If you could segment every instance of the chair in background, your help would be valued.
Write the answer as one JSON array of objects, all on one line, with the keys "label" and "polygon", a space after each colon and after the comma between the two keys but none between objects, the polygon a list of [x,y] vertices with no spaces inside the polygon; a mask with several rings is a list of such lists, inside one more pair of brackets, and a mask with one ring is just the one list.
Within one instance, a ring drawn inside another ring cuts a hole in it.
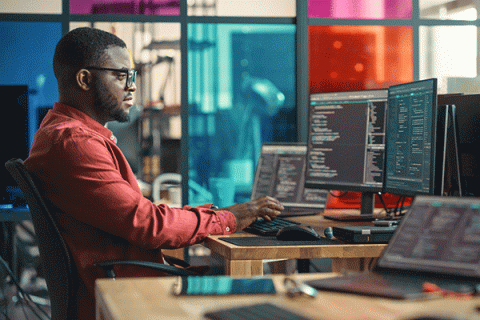
[{"label": "chair in background", "polygon": [[[75,310],[75,292],[79,285],[80,277],[74,263],[73,258],[47,205],[35,183],[33,178],[26,169],[22,159],[11,159],[4,164],[19,186],[27,201],[36,235],[40,257],[50,299],[52,319],[73,319]],[[96,264],[107,271],[107,276],[114,277],[113,266],[119,264],[131,264],[144,266],[156,269],[171,275],[199,275],[199,273],[184,269],[188,264],[176,259],[167,259],[180,268],[170,265],[140,261],[103,261]]]}]

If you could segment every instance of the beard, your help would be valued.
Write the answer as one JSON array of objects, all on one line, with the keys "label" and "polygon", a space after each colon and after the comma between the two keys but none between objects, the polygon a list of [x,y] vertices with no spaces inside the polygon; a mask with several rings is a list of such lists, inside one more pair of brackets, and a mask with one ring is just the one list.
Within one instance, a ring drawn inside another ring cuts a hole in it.
[{"label": "beard", "polygon": [[104,84],[99,81],[96,81],[95,86],[95,99],[94,103],[97,110],[106,115],[110,119],[115,120],[119,122],[129,122],[130,118],[129,112],[122,109],[114,95],[108,91]]}]

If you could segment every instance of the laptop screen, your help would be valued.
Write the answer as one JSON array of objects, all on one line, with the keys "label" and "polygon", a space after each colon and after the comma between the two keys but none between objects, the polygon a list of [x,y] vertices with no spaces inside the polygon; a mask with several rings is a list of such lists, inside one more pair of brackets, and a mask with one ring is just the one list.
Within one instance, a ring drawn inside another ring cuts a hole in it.
[{"label": "laptop screen", "polygon": [[410,210],[403,218],[389,244],[378,261],[377,268],[389,268],[442,273],[471,277],[480,277],[480,199],[451,197],[429,196],[417,196],[414,201]]},{"label": "laptop screen", "polygon": [[304,174],[306,162],[306,156],[307,148],[306,144],[297,143],[293,144],[273,143],[263,143],[261,153],[257,166],[251,196],[251,200],[264,196],[270,196],[279,200],[286,207],[324,209],[328,193],[328,190],[304,188]]}]

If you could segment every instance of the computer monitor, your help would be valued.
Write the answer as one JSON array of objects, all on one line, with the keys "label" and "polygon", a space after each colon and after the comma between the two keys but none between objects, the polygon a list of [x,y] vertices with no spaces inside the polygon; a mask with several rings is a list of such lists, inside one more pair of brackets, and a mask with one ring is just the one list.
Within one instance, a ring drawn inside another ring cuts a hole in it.
[{"label": "computer monitor", "polygon": [[[28,97],[28,85],[0,85],[0,95],[3,101],[3,105],[0,128],[1,135],[0,150],[2,167],[6,161],[12,158],[20,158],[24,160],[28,157],[29,150],[28,133],[29,135]],[[24,201],[21,192],[13,178],[4,167],[0,172],[0,204],[24,205]]]},{"label": "computer monitor", "polygon": [[[444,158],[443,140],[445,136],[437,130],[439,110],[437,106],[437,79],[428,79],[391,86],[388,91],[387,133],[386,137],[385,154],[386,161],[384,178],[385,192],[410,196],[421,194],[438,195],[442,194],[440,181],[444,171],[444,164],[439,162],[439,159]],[[442,156],[437,159],[437,155]]]},{"label": "computer monitor", "polygon": [[480,106],[480,94],[474,94],[470,95],[460,95],[439,97],[438,102],[443,104],[454,105],[456,110],[455,116],[458,141],[458,146],[459,168],[460,172],[459,177],[462,196],[467,196],[480,197]]},{"label": "computer monitor", "polygon": [[372,214],[374,206],[374,194],[383,190],[384,152],[385,144],[385,125],[388,93],[388,89],[320,93],[310,93],[309,120],[307,151],[307,165],[305,175],[305,185],[310,188],[337,190],[356,191],[362,192],[361,214]]}]

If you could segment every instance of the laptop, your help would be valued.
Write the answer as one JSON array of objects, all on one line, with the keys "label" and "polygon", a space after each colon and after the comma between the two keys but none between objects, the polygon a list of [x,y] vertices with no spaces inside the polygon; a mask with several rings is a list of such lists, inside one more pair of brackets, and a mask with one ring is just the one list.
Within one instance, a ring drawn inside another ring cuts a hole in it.
[{"label": "laptop", "polygon": [[281,202],[285,209],[279,217],[287,217],[318,214],[324,212],[328,194],[328,190],[304,188],[307,146],[303,143],[262,143],[261,153],[257,165],[252,188],[251,200],[264,196],[270,196],[275,198]]},{"label": "laptop", "polygon": [[347,274],[343,276],[307,281],[308,285],[320,290],[336,291],[397,299],[412,299],[425,297],[423,286],[427,283],[432,283],[443,289],[458,292],[473,292],[475,288],[480,282],[480,198],[470,198],[430,196],[416,196],[411,208],[402,219],[388,245],[377,261],[372,272]]}]

